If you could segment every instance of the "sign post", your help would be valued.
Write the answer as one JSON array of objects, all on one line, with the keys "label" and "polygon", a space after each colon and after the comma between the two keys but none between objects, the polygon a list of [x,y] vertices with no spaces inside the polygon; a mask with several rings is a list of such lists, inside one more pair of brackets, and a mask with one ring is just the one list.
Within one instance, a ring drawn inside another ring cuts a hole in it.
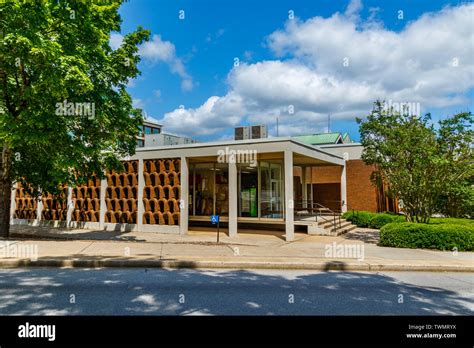
[{"label": "sign post", "polygon": [[217,225],[217,243],[219,243],[219,230],[220,216],[218,215],[211,215],[210,220],[212,224]]}]

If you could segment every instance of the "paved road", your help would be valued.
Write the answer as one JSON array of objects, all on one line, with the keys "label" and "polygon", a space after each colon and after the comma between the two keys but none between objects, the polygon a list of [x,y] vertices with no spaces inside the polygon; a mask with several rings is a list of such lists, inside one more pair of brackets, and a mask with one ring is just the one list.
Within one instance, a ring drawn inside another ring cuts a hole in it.
[{"label": "paved road", "polygon": [[0,315],[217,315],[260,315],[264,314],[289,315],[303,314],[308,315],[347,314],[351,315],[372,314],[397,314],[420,315],[447,314],[474,314],[474,274],[464,273],[381,272],[377,273],[349,272],[271,271],[216,270],[108,269],[54,269],[30,268],[26,269],[0,269]]}]

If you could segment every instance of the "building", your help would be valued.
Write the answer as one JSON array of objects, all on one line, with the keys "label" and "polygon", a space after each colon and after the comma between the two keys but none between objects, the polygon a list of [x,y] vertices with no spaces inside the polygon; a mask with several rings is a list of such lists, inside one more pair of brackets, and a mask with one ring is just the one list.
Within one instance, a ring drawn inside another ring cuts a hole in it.
[{"label": "building", "polygon": [[190,138],[169,134],[163,132],[163,126],[157,123],[145,120],[143,125],[142,130],[137,138],[137,147],[165,146],[169,146],[183,144],[195,143],[196,141]]},{"label": "building", "polygon": [[171,134],[163,133],[157,134],[149,134],[145,135],[144,147],[163,146],[170,146],[174,145],[187,144],[196,143],[196,141],[192,139],[187,137],[183,137]]},{"label": "building", "polygon": [[137,147],[144,147],[145,145],[145,138],[147,135],[160,134],[162,133],[162,128],[163,126],[157,123],[145,120],[142,127],[142,130],[137,138]]},{"label": "building", "polygon": [[295,136],[294,138],[302,142],[313,145],[318,145],[341,144],[347,144],[352,142],[348,133],[330,132],[332,133],[321,133],[306,135]]},{"label": "building", "polygon": [[107,173],[105,180],[93,179],[81,187],[64,188],[63,198],[46,196],[39,201],[27,195],[21,187],[17,186],[12,197],[12,223],[52,224],[58,226],[64,226],[123,231],[131,230],[138,231],[186,234],[194,225],[203,224],[210,227],[210,215],[220,215],[221,225],[227,227],[230,236],[236,236],[242,227],[250,225],[252,229],[261,228],[269,230],[282,229],[286,240],[293,241],[295,229],[302,229],[310,233],[319,233],[318,220],[326,215],[336,225],[336,216],[349,209],[377,211],[388,210],[389,201],[383,189],[371,186],[370,177],[372,169],[361,162],[362,145],[355,143],[334,143],[317,146],[305,143],[295,138],[265,138],[259,139],[236,140],[183,144],[137,148],[136,154],[125,162],[125,171],[121,173]]}]

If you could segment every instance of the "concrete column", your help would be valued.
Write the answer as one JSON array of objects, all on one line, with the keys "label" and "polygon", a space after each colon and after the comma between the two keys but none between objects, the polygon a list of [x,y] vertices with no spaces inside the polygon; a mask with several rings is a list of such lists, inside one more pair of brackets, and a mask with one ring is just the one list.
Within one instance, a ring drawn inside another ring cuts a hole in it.
[{"label": "concrete column", "polygon": [[302,193],[303,205],[301,206],[307,208],[307,203],[308,197],[307,199],[306,181],[306,166],[301,166],[301,175]]},{"label": "concrete column", "polygon": [[12,185],[11,196],[11,200],[10,219],[10,223],[12,223],[14,216],[14,215],[16,208],[16,193],[17,183],[16,183]]},{"label": "concrete column", "polygon": [[74,203],[72,199],[72,194],[73,190],[72,187],[68,187],[67,202],[67,207],[66,222],[66,226],[69,227],[71,226],[72,216],[72,215],[74,208]]},{"label": "concrete column", "polygon": [[180,219],[179,232],[183,235],[188,233],[188,223],[189,217],[188,218],[189,201],[188,203],[189,197],[189,164],[187,159],[185,156],[181,156],[180,181]]},{"label": "concrete column", "polygon": [[106,203],[106,198],[107,184],[107,180],[105,179],[101,179],[100,194],[100,199],[99,220],[99,229],[104,229],[105,227],[105,215],[107,210]]},{"label": "concrete column", "polygon": [[143,217],[145,209],[144,210],[143,198],[143,194],[145,185],[144,172],[144,163],[143,159],[139,159],[138,162],[138,177],[137,200],[137,227],[138,231],[142,231],[143,229]]},{"label": "concrete column", "polygon": [[228,173],[229,181],[228,179],[229,201],[229,221],[228,223],[229,237],[236,237],[238,230],[238,224],[237,220],[238,216],[238,184],[237,165],[235,160],[233,161],[229,161]]},{"label": "concrete column", "polygon": [[347,160],[344,165],[344,166],[341,167],[341,190],[340,188],[341,196],[341,210],[343,213],[347,211],[347,195],[346,176],[346,168]]},{"label": "concrete column", "polygon": [[37,219],[36,219],[38,223],[42,220],[42,216],[43,206],[42,196],[41,189],[40,190],[40,195],[38,196],[37,205]]},{"label": "concrete column", "polygon": [[293,153],[289,150],[284,150],[284,168],[285,196],[285,235],[286,241],[290,241],[294,240],[294,208],[293,185]]}]

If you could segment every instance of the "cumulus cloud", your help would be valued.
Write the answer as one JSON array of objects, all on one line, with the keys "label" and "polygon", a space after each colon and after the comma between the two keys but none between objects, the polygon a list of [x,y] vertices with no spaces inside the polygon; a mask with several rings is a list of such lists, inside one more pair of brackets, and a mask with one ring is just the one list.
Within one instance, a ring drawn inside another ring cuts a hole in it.
[{"label": "cumulus cloud", "polygon": [[143,58],[153,63],[163,62],[169,65],[171,71],[181,77],[182,80],[181,87],[184,91],[189,91],[193,89],[194,84],[191,76],[187,72],[182,59],[177,56],[175,45],[169,41],[163,41],[160,35],[153,35],[152,40],[148,41],[141,45],[139,53]]},{"label": "cumulus cloud", "polygon": [[123,41],[123,37],[121,34],[117,33],[112,33],[110,36],[110,45],[113,50],[114,50],[118,49],[121,45]]},{"label": "cumulus cloud", "polygon": [[416,20],[409,23],[400,31],[391,31],[376,21],[372,10],[368,21],[361,25],[359,13],[363,5],[360,1],[351,1],[345,12],[334,14],[327,18],[317,16],[304,21],[296,19],[287,21],[283,29],[273,32],[267,39],[267,45],[277,59],[241,65],[230,70],[227,80],[229,90],[227,95],[210,97],[201,107],[168,112],[161,121],[167,128],[192,135],[213,134],[244,121],[274,123],[277,116],[282,124],[280,135],[312,132],[304,125],[312,125],[319,129],[329,113],[335,119],[349,119],[366,114],[370,110],[372,102],[377,98],[402,102],[419,102],[424,110],[431,108],[468,104],[468,91],[474,87],[474,57],[472,22],[474,5],[468,4],[445,8],[437,12],[424,14]]},{"label": "cumulus cloud", "polygon": [[[178,75],[181,79],[181,87],[183,91],[191,91],[194,87],[194,83],[191,75],[187,71],[182,59],[176,55],[176,47],[172,42],[163,40],[160,35],[153,35],[152,40],[144,43],[140,46],[139,51],[140,56],[146,61],[152,64],[163,63],[167,64],[169,67],[171,72]],[[110,36],[110,45],[113,50],[117,49],[123,43],[123,36],[118,33],[112,33]]]}]

